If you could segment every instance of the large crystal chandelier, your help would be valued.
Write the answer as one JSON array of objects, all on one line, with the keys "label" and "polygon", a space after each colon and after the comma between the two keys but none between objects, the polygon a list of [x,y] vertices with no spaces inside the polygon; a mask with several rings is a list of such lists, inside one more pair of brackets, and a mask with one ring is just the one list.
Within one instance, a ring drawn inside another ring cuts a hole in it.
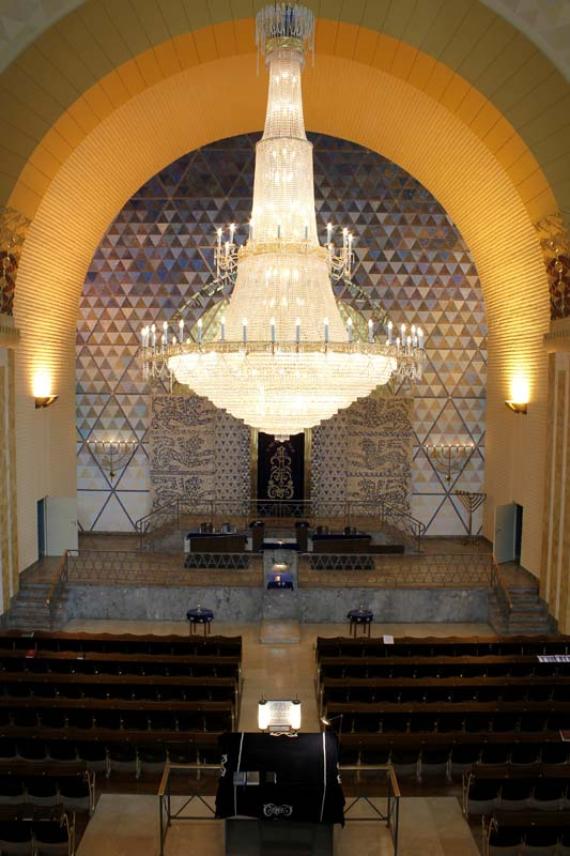
[{"label": "large crystal chandelier", "polygon": [[[305,46],[312,46],[314,19],[311,10],[295,4],[278,2],[261,10],[257,16],[257,43],[270,71],[266,120],[262,139],[257,143],[253,203],[248,240],[238,248],[235,238],[236,224],[230,224],[227,241],[219,228],[215,250],[216,276],[207,295],[221,294],[219,301],[190,329],[184,320],[192,300],[186,302],[162,331],[157,332],[155,325],[142,329],[143,364],[147,375],[171,377],[253,427],[282,439],[314,426],[390,380],[395,373],[415,380],[421,372],[423,341],[420,328],[394,330],[384,313],[367,321],[351,306],[336,300],[331,283],[340,279],[352,287],[353,236],[343,228],[341,249],[334,248],[332,224],[327,225],[327,241],[323,247],[318,240],[314,198],[312,146],[305,134],[301,85]],[[223,296],[231,288],[229,301]]]}]

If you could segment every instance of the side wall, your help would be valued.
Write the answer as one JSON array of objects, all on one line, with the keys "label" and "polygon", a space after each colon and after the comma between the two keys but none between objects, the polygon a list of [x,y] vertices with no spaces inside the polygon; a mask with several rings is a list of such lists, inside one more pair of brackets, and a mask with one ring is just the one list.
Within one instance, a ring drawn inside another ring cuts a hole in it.
[{"label": "side wall", "polygon": [[547,448],[543,554],[543,575],[541,583],[541,594],[548,604],[551,612],[558,621],[560,630],[565,633],[570,632],[569,586],[570,582],[570,342],[566,341],[570,336],[570,321],[557,322],[563,343],[560,351],[551,353],[549,357],[550,417],[548,444]]},{"label": "side wall", "polygon": [[15,401],[14,350],[0,347],[0,571],[1,579],[0,602],[0,612],[6,610],[10,603],[10,599],[18,590],[18,536],[16,490],[16,468]]}]

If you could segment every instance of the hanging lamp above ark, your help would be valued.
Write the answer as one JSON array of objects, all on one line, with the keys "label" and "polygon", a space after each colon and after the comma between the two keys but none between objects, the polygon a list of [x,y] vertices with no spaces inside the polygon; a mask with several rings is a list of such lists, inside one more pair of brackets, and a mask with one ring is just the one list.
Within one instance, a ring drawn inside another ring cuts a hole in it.
[{"label": "hanging lamp above ark", "polygon": [[332,223],[327,226],[327,245],[319,244],[315,212],[312,145],[305,135],[301,85],[305,48],[313,46],[314,18],[312,11],[298,4],[277,2],[257,14],[257,46],[269,69],[269,89],[264,134],[257,144],[252,212],[247,242],[239,247],[235,241],[236,224],[231,224],[225,241],[223,229],[218,229],[215,249],[216,277],[204,292],[209,296],[222,295],[212,313],[188,330],[185,320],[193,298],[182,305],[171,320],[172,332],[165,321],[160,335],[155,326],[142,328],[142,358],[146,377],[171,377],[250,426],[283,439],[319,424],[397,375],[414,380],[421,376],[424,337],[420,329],[394,331],[383,310],[367,322],[353,307],[336,300],[332,284],[342,279],[352,292],[360,290],[352,283],[353,235],[343,228],[341,248],[334,247]]}]

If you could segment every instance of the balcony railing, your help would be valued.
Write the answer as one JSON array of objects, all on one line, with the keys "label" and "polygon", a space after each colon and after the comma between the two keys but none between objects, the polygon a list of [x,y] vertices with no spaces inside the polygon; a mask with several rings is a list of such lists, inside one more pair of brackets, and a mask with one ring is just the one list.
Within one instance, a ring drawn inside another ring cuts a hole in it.
[{"label": "balcony railing", "polygon": [[216,499],[183,499],[177,498],[158,507],[135,523],[141,550],[164,532],[183,528],[186,518],[201,520],[212,525],[233,521],[245,530],[253,519],[280,521],[306,520],[313,526],[333,520],[340,525],[352,526],[356,524],[388,531],[399,537],[419,552],[421,548],[421,539],[425,532],[424,524],[406,512],[383,499],[334,501],[291,500],[287,501],[255,498],[248,500]]}]

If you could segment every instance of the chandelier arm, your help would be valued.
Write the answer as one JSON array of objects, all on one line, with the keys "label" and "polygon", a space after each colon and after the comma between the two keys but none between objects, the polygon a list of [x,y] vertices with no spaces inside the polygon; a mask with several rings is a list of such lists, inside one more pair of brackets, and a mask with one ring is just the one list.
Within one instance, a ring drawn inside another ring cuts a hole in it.
[{"label": "chandelier arm", "polygon": [[216,295],[224,291],[226,284],[221,282],[217,284],[215,280],[213,282],[205,285],[198,291],[194,293],[184,301],[171,317],[171,324],[184,319],[184,316],[188,309],[192,307],[192,304],[199,302],[203,298],[210,299]]}]

